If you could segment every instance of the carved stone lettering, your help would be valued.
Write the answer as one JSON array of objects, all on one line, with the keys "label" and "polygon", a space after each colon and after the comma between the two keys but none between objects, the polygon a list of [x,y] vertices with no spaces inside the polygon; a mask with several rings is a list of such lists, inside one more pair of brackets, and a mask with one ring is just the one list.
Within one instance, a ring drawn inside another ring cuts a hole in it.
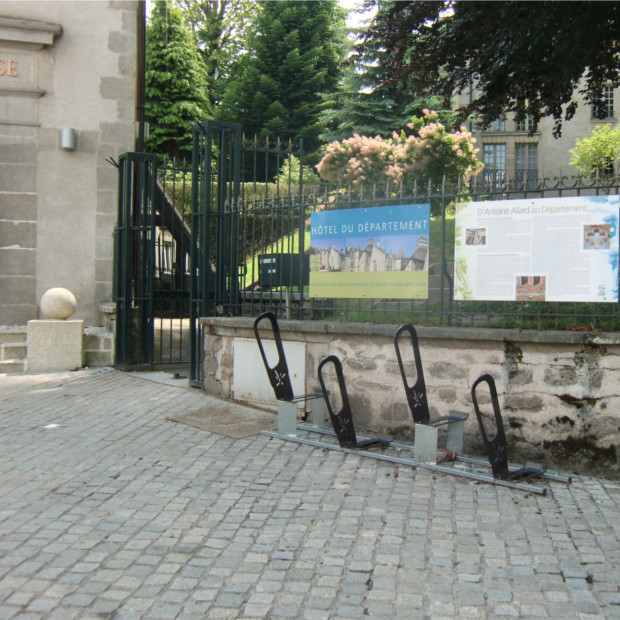
[{"label": "carved stone lettering", "polygon": [[6,59],[0,57],[0,77],[11,77],[15,78],[18,77],[18,69],[17,60],[13,59]]}]

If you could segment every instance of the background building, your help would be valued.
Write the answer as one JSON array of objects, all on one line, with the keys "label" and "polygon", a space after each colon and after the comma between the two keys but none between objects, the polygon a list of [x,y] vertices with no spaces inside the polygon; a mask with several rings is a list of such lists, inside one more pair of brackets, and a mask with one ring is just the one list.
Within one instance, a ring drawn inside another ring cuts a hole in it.
[{"label": "background building", "polygon": [[[535,187],[541,179],[578,176],[578,170],[570,164],[572,157],[570,151],[575,145],[576,140],[589,136],[598,124],[617,124],[619,90],[608,86],[605,90],[605,118],[601,120],[595,114],[592,107],[576,94],[579,105],[573,119],[562,124],[562,136],[556,140],[553,136],[554,121],[550,118],[542,118],[536,132],[530,136],[531,124],[527,121],[515,122],[512,115],[496,121],[485,131],[476,130],[474,125],[469,127],[477,140],[476,147],[480,149],[478,157],[485,165],[484,169],[479,175],[485,182],[500,185],[507,181],[524,182]],[[470,94],[466,93],[456,100],[463,104],[468,98]]]}]

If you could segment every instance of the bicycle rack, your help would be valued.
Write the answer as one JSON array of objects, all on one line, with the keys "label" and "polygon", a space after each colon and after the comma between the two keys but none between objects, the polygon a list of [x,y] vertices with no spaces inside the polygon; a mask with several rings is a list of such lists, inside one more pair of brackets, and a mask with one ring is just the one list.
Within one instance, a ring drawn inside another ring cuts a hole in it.
[{"label": "bicycle rack", "polygon": [[[318,370],[319,380],[327,408],[336,436],[341,447],[350,449],[365,448],[377,445],[386,445],[390,443],[390,440],[382,438],[370,438],[359,442],[356,436],[348,394],[346,388],[341,362],[337,356],[331,355],[324,359],[319,365]],[[339,412],[335,412],[329,397],[329,393],[326,388],[323,376],[323,370],[327,364],[332,364],[335,370],[341,398],[342,406]]]},{"label": "bicycle rack", "polygon": [[[452,466],[420,461],[415,458],[408,458],[400,453],[414,451],[415,446],[386,439],[366,437],[355,433],[350,404],[340,361],[336,356],[327,356],[319,366],[320,391],[298,397],[294,396],[276,317],[269,311],[256,318],[254,325],[254,331],[269,378],[278,402],[278,431],[261,431],[262,435],[328,450],[339,451],[369,458],[455,476],[475,481],[498,485],[538,494],[546,495],[548,488],[525,482],[520,475],[512,476],[513,472],[519,472],[523,469],[508,464],[508,479],[473,471],[458,469]],[[271,368],[268,363],[259,332],[259,322],[269,320],[278,354],[278,362]],[[342,408],[335,413],[323,377],[323,370],[330,362],[334,366],[341,396]],[[296,402],[312,399],[312,425],[296,424]],[[489,467],[489,461],[456,454],[456,461],[480,467]],[[336,438],[338,443],[307,438],[296,434],[297,430]],[[546,471],[539,475],[546,479],[570,483],[570,477]],[[326,408],[334,430],[324,427]],[[386,451],[372,451],[365,448],[382,445]],[[416,432],[421,428],[432,428],[421,423],[416,427]],[[472,387],[472,397],[477,409],[477,402]],[[484,375],[476,382],[475,386],[488,375]]]},{"label": "bicycle rack", "polygon": [[[482,437],[487,451],[489,461],[494,478],[501,480],[522,481],[545,476],[547,472],[546,467],[538,464],[530,463],[518,468],[508,466],[507,451],[505,432],[494,379],[490,374],[483,374],[472,384],[471,395]],[[496,434],[489,440],[484,425],[476,394],[476,390],[481,383],[487,383],[492,403],[496,428]],[[570,482],[570,476],[565,481]]]},{"label": "bicycle rack", "polygon": [[[438,427],[447,424],[446,451],[456,453],[460,453],[463,449],[464,424],[468,414],[451,410],[448,415],[432,419],[428,405],[426,388],[422,363],[416,329],[410,324],[406,324],[398,328],[394,336],[394,345],[408,404],[411,411],[415,427],[414,432],[414,458],[420,461],[431,462],[436,460],[438,436]],[[401,338],[406,336],[410,339],[414,356],[416,375],[414,384],[410,386],[402,357],[400,347]]]},{"label": "bicycle rack", "polygon": [[[318,390],[312,393],[295,397],[292,385],[280,332],[276,316],[271,312],[267,312],[258,316],[254,323],[254,333],[268,377],[278,403],[278,432],[283,435],[294,435],[296,430],[298,404],[303,402],[305,412],[305,407],[308,401],[312,401],[312,423],[315,428],[324,428],[326,415],[323,394]],[[270,366],[259,331],[262,321],[268,321],[276,347],[278,360],[274,366]]]}]

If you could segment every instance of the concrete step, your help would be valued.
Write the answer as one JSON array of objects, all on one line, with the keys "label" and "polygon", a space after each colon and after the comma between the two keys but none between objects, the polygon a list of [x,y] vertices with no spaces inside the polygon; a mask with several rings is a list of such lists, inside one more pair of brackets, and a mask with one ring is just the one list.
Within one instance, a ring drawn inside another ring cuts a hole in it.
[{"label": "concrete step", "polygon": [[26,368],[26,360],[24,359],[22,360],[4,360],[0,361],[0,374],[12,373],[15,372],[24,372]]},{"label": "concrete step", "polygon": [[0,360],[25,360],[27,356],[27,350],[26,341],[22,342],[13,342],[0,344]]},{"label": "concrete step", "polygon": [[27,346],[27,331],[25,326],[16,326],[12,327],[4,326],[0,326],[0,374],[15,372],[24,372],[26,368]]},{"label": "concrete step", "polygon": [[27,339],[27,334],[26,327],[12,327],[0,326],[0,346],[5,344],[20,343],[25,344]]}]

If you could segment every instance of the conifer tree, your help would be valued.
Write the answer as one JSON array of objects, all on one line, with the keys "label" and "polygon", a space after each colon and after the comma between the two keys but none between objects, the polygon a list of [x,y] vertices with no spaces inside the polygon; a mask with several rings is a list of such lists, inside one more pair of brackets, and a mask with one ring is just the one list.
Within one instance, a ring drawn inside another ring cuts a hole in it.
[{"label": "conifer tree", "polygon": [[339,78],[341,63],[347,48],[344,21],[345,13],[334,0],[312,1],[297,1],[284,0],[276,2],[260,2],[254,29],[248,41],[249,52],[238,64],[236,69],[237,81],[232,86],[224,103],[223,117],[231,117],[240,122],[248,135],[257,134],[262,141],[268,136],[274,140],[278,137],[298,139],[303,137],[306,163],[317,163],[320,143],[319,135],[323,127],[319,114],[323,105],[321,93],[335,89]]},{"label": "conifer tree", "polygon": [[190,156],[192,145],[192,126],[197,122],[211,116],[206,89],[206,76],[195,41],[185,22],[183,13],[168,0],[158,0],[155,4],[147,30],[146,49],[146,119],[149,123],[149,135],[146,145],[147,150],[181,158]]},{"label": "conifer tree", "polygon": [[[455,114],[444,106],[444,100],[436,96],[417,97],[412,83],[396,83],[391,80],[388,71],[388,66],[394,53],[393,48],[387,48],[378,41],[371,39],[366,42],[363,55],[358,50],[350,55],[344,67],[343,75],[336,91],[325,93],[324,99],[325,105],[321,118],[324,128],[320,136],[324,142],[339,141],[357,135],[389,137],[393,132],[404,130],[413,115],[422,115],[424,109],[436,109],[440,121],[445,124],[453,124]],[[373,25],[379,23],[385,14],[380,11],[374,17]],[[354,36],[359,37],[364,31],[364,26],[350,32]],[[376,3],[379,9],[387,3],[383,0]]]}]

